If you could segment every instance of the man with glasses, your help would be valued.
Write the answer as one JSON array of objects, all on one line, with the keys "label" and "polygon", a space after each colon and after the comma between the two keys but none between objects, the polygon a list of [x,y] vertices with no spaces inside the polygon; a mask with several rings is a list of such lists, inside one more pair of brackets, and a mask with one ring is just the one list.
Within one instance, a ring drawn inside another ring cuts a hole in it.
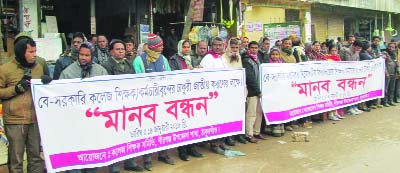
[{"label": "man with glasses", "polygon": [[79,52],[78,50],[81,45],[85,40],[85,38],[84,34],[80,32],[77,32],[73,34],[73,37],[71,43],[71,52],[67,54],[63,54],[58,58],[56,62],[54,71],[53,75],[53,79],[58,80],[60,77],[61,72],[78,59]]}]

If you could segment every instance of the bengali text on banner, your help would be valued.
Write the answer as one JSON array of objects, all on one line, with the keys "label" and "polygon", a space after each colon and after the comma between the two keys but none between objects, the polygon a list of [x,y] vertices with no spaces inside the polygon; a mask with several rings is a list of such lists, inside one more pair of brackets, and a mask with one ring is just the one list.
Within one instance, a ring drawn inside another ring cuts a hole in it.
[{"label": "bengali text on banner", "polygon": [[383,59],[377,59],[369,61],[347,62],[320,62],[310,62],[295,64],[288,64],[284,63],[278,64],[264,64],[260,66],[260,84],[263,95],[261,99],[263,109],[267,124],[277,124],[289,122],[297,119],[341,108],[374,99],[384,97],[385,73],[385,63]]},{"label": "bengali text on banner", "polygon": [[74,169],[88,168],[104,166],[141,155],[189,144],[244,133],[245,97],[245,74],[244,69],[217,69],[213,70],[199,70],[114,76],[103,76],[86,79],[74,79],[54,81],[46,86],[38,80],[32,80],[32,90],[39,126],[47,169],[48,172],[57,172]]}]

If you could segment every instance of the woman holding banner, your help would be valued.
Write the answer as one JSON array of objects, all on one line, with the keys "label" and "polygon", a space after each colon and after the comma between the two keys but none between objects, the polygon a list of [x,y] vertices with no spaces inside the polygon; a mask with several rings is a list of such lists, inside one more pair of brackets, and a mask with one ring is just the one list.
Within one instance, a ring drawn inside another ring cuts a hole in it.
[{"label": "woman holding banner", "polygon": [[[178,53],[171,57],[169,61],[170,66],[172,71],[177,70],[184,70],[188,69],[191,70],[193,69],[191,59],[190,53],[191,49],[191,45],[189,41],[187,40],[180,40],[178,44]],[[181,160],[185,161],[189,161],[189,155],[194,156],[192,157],[200,158],[204,156],[196,150],[195,145],[196,144],[189,144],[189,145],[178,147],[178,155]]]}]

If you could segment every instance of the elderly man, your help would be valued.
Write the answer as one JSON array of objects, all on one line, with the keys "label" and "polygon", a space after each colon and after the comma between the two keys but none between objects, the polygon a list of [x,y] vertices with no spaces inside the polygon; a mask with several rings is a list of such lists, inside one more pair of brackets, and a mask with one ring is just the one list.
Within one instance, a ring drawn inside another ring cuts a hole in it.
[{"label": "elderly man", "polygon": [[102,35],[98,35],[97,47],[95,51],[96,51],[94,55],[97,59],[94,60],[96,63],[101,64],[108,60],[111,57],[108,50],[108,41],[106,37],[107,36]]},{"label": "elderly man", "polygon": [[192,67],[199,67],[200,63],[204,57],[208,52],[208,46],[206,41],[202,40],[197,43],[196,51],[195,55],[191,56]]},{"label": "elderly man", "polygon": [[38,59],[36,55],[36,44],[34,40],[27,36],[16,37],[14,45],[15,58],[8,62],[0,66],[0,98],[3,102],[4,118],[5,129],[6,135],[9,141],[8,152],[8,167],[10,173],[23,173],[24,152],[26,151],[28,157],[27,164],[27,172],[32,173],[44,173],[44,163],[40,156],[40,138],[36,115],[33,103],[32,94],[30,88],[30,79],[39,79],[45,75],[49,75],[48,72],[47,65]]}]

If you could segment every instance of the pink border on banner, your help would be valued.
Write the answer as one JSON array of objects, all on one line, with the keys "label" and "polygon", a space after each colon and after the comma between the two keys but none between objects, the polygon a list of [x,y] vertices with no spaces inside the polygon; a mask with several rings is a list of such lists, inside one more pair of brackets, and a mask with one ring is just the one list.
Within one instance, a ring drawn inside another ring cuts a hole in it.
[{"label": "pink border on banner", "polygon": [[363,100],[369,100],[383,95],[383,90],[375,90],[377,91],[373,91],[357,96],[341,99],[332,100],[313,104],[295,108],[292,109],[279,112],[271,112],[265,113],[265,117],[267,118],[268,122],[285,121],[285,120],[296,119],[296,117],[299,117],[304,115],[322,112],[325,110],[331,110],[334,108],[338,108],[354,104]]},{"label": "pink border on banner", "polygon": [[56,154],[50,155],[50,159],[53,169],[71,166],[93,164],[106,162],[135,153],[162,147],[188,141],[229,133],[235,132],[242,131],[242,125],[243,121],[236,121],[222,124],[209,126],[181,131],[147,138],[126,143],[114,146],[106,149],[82,151],[65,153]]}]

